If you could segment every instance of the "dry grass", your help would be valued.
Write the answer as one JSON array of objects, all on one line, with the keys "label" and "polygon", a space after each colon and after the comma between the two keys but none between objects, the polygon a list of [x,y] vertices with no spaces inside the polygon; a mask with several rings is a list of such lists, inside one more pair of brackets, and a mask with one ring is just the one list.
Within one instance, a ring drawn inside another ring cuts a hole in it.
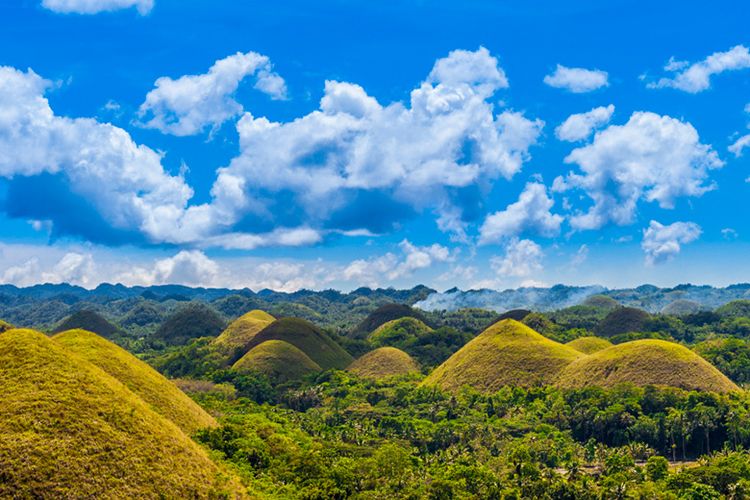
[{"label": "dry grass", "polygon": [[473,387],[484,392],[493,392],[504,386],[522,386],[526,387],[553,383],[563,368],[583,355],[576,350],[548,339],[524,325],[512,319],[506,319],[491,326],[467,344],[431,373],[422,384],[435,385],[447,390],[455,390],[465,385]]},{"label": "dry grass", "polygon": [[598,337],[589,336],[587,337],[581,337],[567,343],[566,345],[584,354],[591,354],[612,346],[612,343],[605,339]]},{"label": "dry grass", "polygon": [[434,331],[428,325],[416,318],[410,317],[405,317],[393,320],[382,325],[368,335],[367,340],[373,344],[378,346],[389,345],[397,345],[422,334]]},{"label": "dry grass", "polygon": [[268,340],[254,347],[231,367],[240,372],[256,371],[264,374],[277,381],[296,380],[308,374],[322,371],[320,366],[298,348],[284,341],[278,340]]},{"label": "dry grass", "polygon": [[224,357],[234,360],[244,354],[244,350],[256,334],[273,322],[275,318],[266,312],[259,310],[254,310],[249,312],[232,322],[217,338],[212,341],[211,346]]},{"label": "dry grass", "polygon": [[367,353],[353,362],[346,370],[364,378],[379,379],[419,372],[419,365],[413,358],[403,351],[393,347],[382,347]]}]

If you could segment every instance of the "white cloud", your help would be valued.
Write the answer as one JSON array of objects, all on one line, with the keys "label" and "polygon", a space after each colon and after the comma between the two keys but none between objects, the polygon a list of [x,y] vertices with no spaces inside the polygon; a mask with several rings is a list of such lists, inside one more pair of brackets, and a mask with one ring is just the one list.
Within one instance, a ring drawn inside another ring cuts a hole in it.
[{"label": "white cloud", "polygon": [[571,219],[571,226],[578,230],[599,228],[610,222],[620,225],[632,224],[638,201],[642,199],[651,202],[657,202],[661,208],[672,208],[676,199],[685,196],[700,196],[715,187],[708,179],[709,170],[723,167],[723,163],[711,146],[702,144],[698,134],[691,124],[669,117],[647,112],[635,112],[625,125],[612,125],[596,134],[592,143],[574,150],[565,158],[565,163],[574,163],[580,165],[581,173],[570,173],[566,178],[558,177],[553,184],[553,190],[562,191],[574,188],[583,189],[593,201],[593,205],[587,212],[574,215]]},{"label": "white cloud", "polygon": [[698,239],[702,232],[700,226],[691,222],[678,222],[668,225],[664,225],[656,221],[651,220],[648,228],[644,230],[644,234],[641,246],[646,256],[646,261],[648,265],[652,265],[664,262],[671,259],[679,253],[681,249],[681,245],[687,244]]},{"label": "white cloud", "polygon": [[732,228],[722,228],[721,231],[722,237],[727,240],[733,240],[737,239],[739,235],[738,234],[736,230]]},{"label": "white cloud", "polygon": [[527,183],[517,202],[508,205],[506,209],[487,216],[480,230],[479,244],[485,244],[496,243],[505,238],[519,235],[525,231],[533,231],[540,235],[549,237],[559,234],[561,224],[563,220],[562,216],[550,212],[554,204],[553,200],[548,196],[546,187],[542,184],[537,182]]},{"label": "white cloud", "polygon": [[736,157],[741,157],[746,147],[750,147],[750,134],[747,134],[738,138],[735,142],[728,147],[728,151]]},{"label": "white cloud", "polygon": [[206,74],[196,75],[185,75],[175,80],[168,77],[162,77],[156,80],[154,89],[147,94],[145,101],[139,108],[140,125],[159,130],[164,133],[182,136],[198,134],[210,126],[214,130],[230,119],[243,113],[243,106],[235,100],[234,95],[242,81],[249,77],[255,77],[255,88],[278,100],[286,96],[286,85],[283,79],[273,70],[270,58],[254,52],[238,53],[215,62]]},{"label": "white cloud", "polygon": [[582,244],[577,251],[573,256],[571,260],[571,266],[576,267],[582,265],[588,258],[589,252],[589,248],[586,244]]},{"label": "white cloud", "polygon": [[490,261],[491,266],[501,280],[508,277],[519,278],[529,278],[542,272],[543,268],[542,261],[544,255],[540,246],[531,240],[514,238],[510,241],[506,247],[506,254],[502,257],[493,257]]},{"label": "white cloud", "polygon": [[215,284],[219,273],[219,267],[217,263],[206,256],[203,252],[182,250],[174,256],[156,261],[151,269],[137,268],[120,276],[118,280],[123,282],[143,285],[166,284],[179,284],[197,286],[210,286]]},{"label": "white cloud", "polygon": [[582,68],[572,68],[563,66],[558,64],[554,72],[544,77],[544,83],[552,87],[565,89],[574,93],[583,93],[590,92],[609,85],[608,80],[608,73],[597,69],[593,70]]},{"label": "white cloud", "polygon": [[646,85],[650,88],[673,88],[692,93],[702,92],[710,88],[711,76],[725,72],[750,68],[750,53],[745,46],[738,45],[725,52],[716,52],[699,62],[691,64],[671,58],[665,67],[666,71],[676,73],[672,78],[662,78]]},{"label": "white cloud", "polygon": [[88,286],[93,284],[93,277],[95,273],[95,265],[91,254],[85,254],[74,252],[67,252],[49,269],[43,269],[39,257],[33,257],[19,264],[6,268],[2,276],[2,282],[22,286],[28,286],[40,283],[68,283],[81,286]]},{"label": "white cloud", "polygon": [[607,124],[610,120],[615,109],[614,105],[610,105],[606,107],[598,107],[584,113],[570,115],[562,124],[555,129],[555,134],[558,139],[564,141],[574,142],[586,139],[590,136],[593,131]]},{"label": "white cloud", "polygon": [[33,257],[18,265],[8,267],[4,272],[2,278],[2,282],[5,284],[13,284],[19,286],[28,286],[38,283],[41,275],[40,272],[39,258]]},{"label": "white cloud", "polygon": [[151,11],[154,5],[154,0],[42,0],[42,6],[54,12],[63,13],[88,14],[93,14],[130,8],[135,7],[141,15],[146,15]]}]

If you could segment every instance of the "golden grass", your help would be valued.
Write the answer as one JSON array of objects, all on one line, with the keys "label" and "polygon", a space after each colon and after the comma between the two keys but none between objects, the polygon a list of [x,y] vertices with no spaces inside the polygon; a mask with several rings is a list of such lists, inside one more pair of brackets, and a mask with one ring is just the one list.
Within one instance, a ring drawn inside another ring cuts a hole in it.
[{"label": "golden grass", "polygon": [[15,329],[0,335],[0,494],[0,498],[93,498],[110,499],[133,498],[215,498],[225,493],[231,496],[243,496],[235,481],[220,471],[203,450],[172,422],[159,414],[115,378],[38,332]]},{"label": "golden grass", "polygon": [[308,374],[322,371],[321,367],[303,352],[293,345],[281,340],[268,340],[254,347],[231,367],[240,372],[256,371],[264,374],[275,380],[280,381],[296,380]]},{"label": "golden grass", "polygon": [[196,403],[171,382],[147,364],[118,346],[93,333],[83,330],[72,330],[55,335],[53,339],[72,352],[100,368],[122,383],[152,407],[155,411],[173,422],[189,435],[201,428],[217,426],[217,422]]},{"label": "golden grass", "polygon": [[567,388],[577,388],[589,386],[609,387],[621,383],[631,383],[637,385],[655,385],[676,387],[688,390],[695,390],[719,392],[732,392],[740,389],[708,362],[682,345],[661,340],[647,339],[634,341],[612,346],[571,363],[560,375],[557,385]]},{"label": "golden grass", "polygon": [[584,354],[591,354],[612,346],[612,343],[605,339],[598,337],[589,336],[585,337],[581,337],[568,342],[566,345]]},{"label": "golden grass", "polygon": [[553,383],[563,368],[583,355],[576,350],[548,339],[519,322],[511,319],[507,319],[494,324],[472,340],[431,373],[424,381],[423,385],[435,385],[447,390],[455,390],[465,385],[473,387],[483,392],[493,392],[504,386],[522,386],[526,387]]},{"label": "golden grass", "polygon": [[385,323],[379,327],[367,336],[367,340],[376,345],[394,345],[404,341],[411,337],[415,337],[421,334],[434,331],[434,330],[417,318],[411,317],[402,317]]},{"label": "golden grass", "polygon": [[238,351],[242,352],[251,341],[256,334],[275,320],[273,316],[261,310],[254,310],[245,314],[231,323],[219,336],[212,341],[211,346],[224,356],[230,359],[235,356]]},{"label": "golden grass", "polygon": [[356,360],[346,370],[364,378],[379,379],[419,372],[419,366],[417,362],[405,352],[399,349],[392,347],[382,347],[367,353]]}]

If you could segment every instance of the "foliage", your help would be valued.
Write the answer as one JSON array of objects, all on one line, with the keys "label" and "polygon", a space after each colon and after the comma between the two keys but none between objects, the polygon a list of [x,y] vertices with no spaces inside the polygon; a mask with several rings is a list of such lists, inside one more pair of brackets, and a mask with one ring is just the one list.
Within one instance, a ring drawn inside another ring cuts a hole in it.
[{"label": "foliage", "polygon": [[644,327],[647,321],[651,317],[648,313],[640,309],[629,307],[620,307],[609,312],[603,320],[596,326],[596,334],[603,337],[612,337],[616,335],[632,332],[639,332],[644,331]]},{"label": "foliage", "polygon": [[381,347],[368,353],[354,361],[346,370],[361,377],[368,378],[380,379],[397,376],[419,373],[419,364],[405,352],[393,347]]}]

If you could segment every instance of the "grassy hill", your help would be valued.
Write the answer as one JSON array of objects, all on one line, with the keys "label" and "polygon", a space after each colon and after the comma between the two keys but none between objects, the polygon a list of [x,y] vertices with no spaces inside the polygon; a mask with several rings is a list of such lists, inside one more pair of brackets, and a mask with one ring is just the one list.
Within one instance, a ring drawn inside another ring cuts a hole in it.
[{"label": "grassy hill", "polygon": [[234,485],[207,456],[206,452],[189,438],[173,423],[152,410],[150,406],[114,378],[40,333],[29,330],[10,330],[0,336],[0,469],[0,498],[199,498],[218,497],[226,489],[237,491]]},{"label": "grassy hill", "polygon": [[580,305],[601,309],[608,310],[613,310],[620,307],[620,303],[616,300],[611,297],[604,295],[597,294],[587,297]]},{"label": "grassy hill", "polygon": [[169,345],[184,345],[196,338],[205,337],[216,337],[223,331],[226,326],[225,320],[211,307],[197,302],[193,302],[183,306],[166,319],[152,337]]},{"label": "grassy hill", "polygon": [[56,335],[53,339],[70,351],[101,369],[122,383],[152,407],[156,412],[169,419],[190,435],[200,428],[216,426],[216,421],[198,405],[171,382],[148,365],[118,346],[90,332],[82,330],[72,330]]},{"label": "grassy hill", "polygon": [[607,348],[613,345],[608,340],[598,337],[589,336],[585,337],[581,337],[567,343],[566,345],[584,354],[591,354]]},{"label": "grassy hill", "polygon": [[480,334],[433,371],[422,384],[435,385],[448,390],[455,390],[466,384],[484,392],[492,392],[504,386],[532,386],[552,383],[563,368],[576,359],[582,356],[580,352],[546,338],[528,327],[512,319],[507,319],[495,324]]},{"label": "grassy hill", "polygon": [[82,329],[93,332],[103,337],[110,338],[117,336],[120,332],[119,328],[110,322],[97,312],[89,310],[82,310],[72,314],[66,318],[53,329],[52,333],[59,333],[67,330]]},{"label": "grassy hill", "polygon": [[405,317],[413,317],[427,324],[425,316],[420,312],[407,305],[393,303],[381,306],[371,313],[361,322],[357,325],[350,335],[355,338],[364,338],[374,331],[382,325],[390,321]]},{"label": "grassy hill", "polygon": [[613,346],[577,360],[564,369],[560,375],[558,385],[568,388],[577,388],[591,386],[609,387],[621,383],[632,383],[636,385],[659,385],[676,387],[691,390],[700,390],[720,392],[729,392],[739,390],[737,386],[701,357],[687,348],[678,344],[661,340],[647,339],[629,342]]},{"label": "grassy hill", "polygon": [[419,365],[413,358],[403,351],[393,347],[382,347],[367,353],[353,362],[346,370],[364,378],[380,379],[395,376],[419,372]]},{"label": "grassy hill", "polygon": [[678,299],[668,304],[662,308],[661,313],[664,314],[678,316],[684,316],[700,312],[706,309],[699,303],[694,301],[683,299]]},{"label": "grassy hill", "polygon": [[244,352],[245,348],[256,334],[275,320],[275,318],[266,312],[258,310],[254,310],[245,314],[234,321],[215,339],[212,341],[211,346],[219,352],[233,361],[237,352],[240,351],[240,357]]},{"label": "grassy hill", "polygon": [[14,328],[13,325],[10,324],[2,320],[0,320],[0,333],[2,333],[6,331]]},{"label": "grassy hill", "polygon": [[633,332],[641,332],[650,316],[647,312],[640,309],[628,307],[620,307],[613,310],[597,325],[596,332],[598,336],[607,337],[612,337],[621,334]]},{"label": "grassy hill", "polygon": [[279,340],[268,340],[254,347],[235,363],[232,368],[240,372],[256,371],[266,375],[273,380],[281,382],[300,379],[308,374],[323,371],[319,365],[298,348],[287,342]]},{"label": "grassy hill", "polygon": [[423,322],[416,318],[412,317],[405,317],[392,320],[380,326],[366,338],[375,346],[396,346],[404,344],[408,340],[415,338],[422,334],[434,331]]},{"label": "grassy hill", "polygon": [[750,317],[750,300],[742,299],[738,300],[732,301],[716,309],[715,312],[722,318],[727,318]]},{"label": "grassy hill", "polygon": [[352,357],[343,348],[317,327],[308,321],[297,318],[283,318],[275,321],[255,335],[246,347],[250,349],[269,340],[281,340],[293,345],[304,353],[324,370],[333,368],[343,369],[351,363]]}]

